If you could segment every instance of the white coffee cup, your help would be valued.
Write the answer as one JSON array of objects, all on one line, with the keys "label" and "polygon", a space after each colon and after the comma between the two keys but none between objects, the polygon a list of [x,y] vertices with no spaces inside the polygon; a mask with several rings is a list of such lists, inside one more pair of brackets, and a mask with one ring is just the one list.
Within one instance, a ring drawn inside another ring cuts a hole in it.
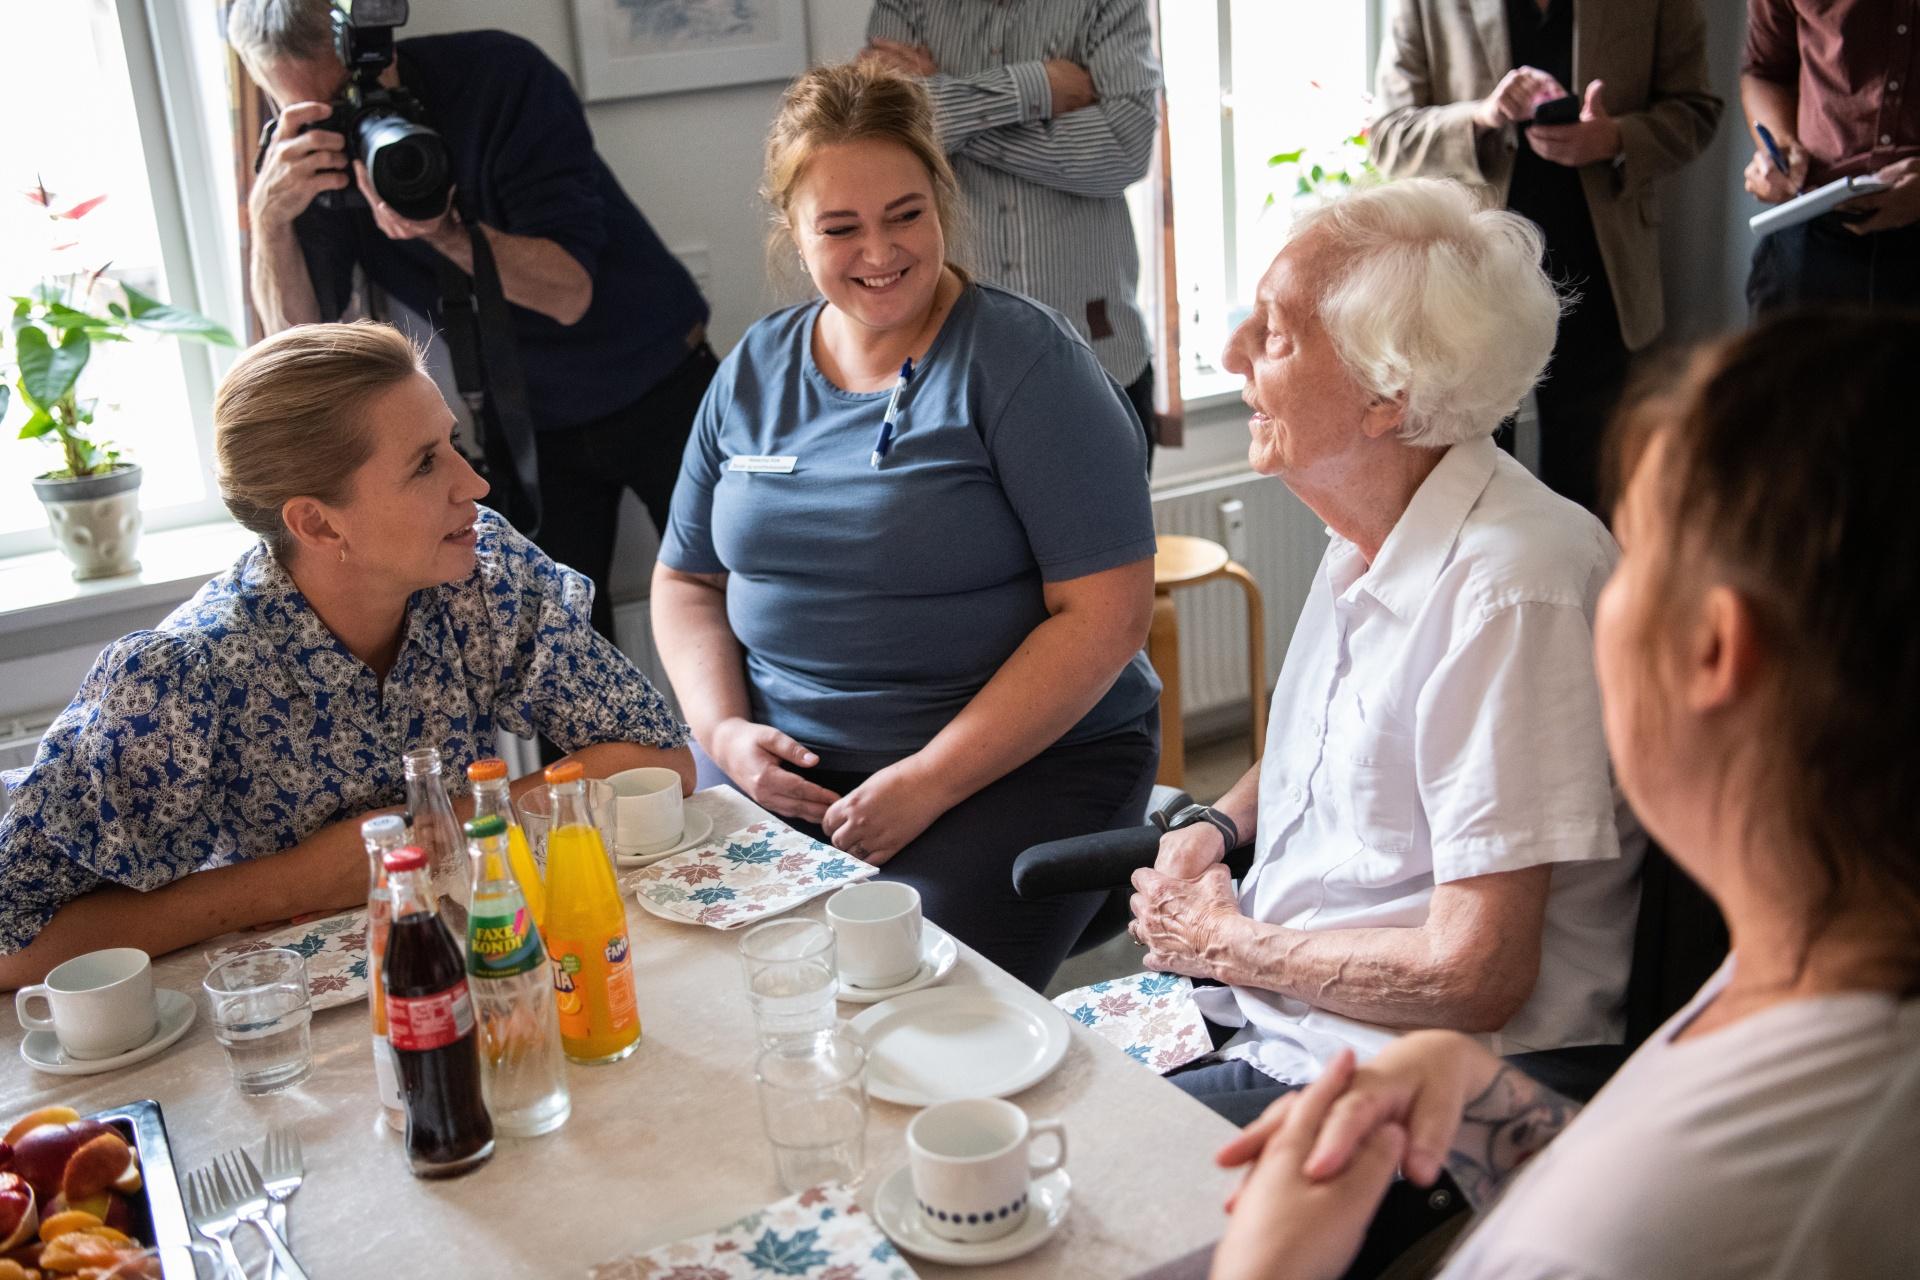
[{"label": "white coffee cup", "polygon": [[[149,954],[136,948],[113,948],[80,955],[54,968],[43,983],[20,988],[16,993],[16,1012],[22,1027],[53,1032],[67,1056],[74,1059],[102,1059],[116,1056],[147,1042],[156,1033],[158,1018]],[[28,1004],[36,999],[46,1003],[50,1017],[39,1017],[29,1013]]]},{"label": "white coffee cup", "polygon": [[[1009,1234],[1021,1225],[1029,1208],[1031,1179],[1063,1167],[1067,1154],[1067,1137],[1060,1121],[1030,1122],[1022,1108],[1000,1099],[966,1099],[937,1104],[922,1111],[907,1127],[910,1176],[923,1226],[935,1236],[961,1243],[985,1242]],[[1031,1159],[1029,1147],[1032,1138],[1051,1134],[1059,1148],[1050,1162]]]},{"label": "white coffee cup", "polygon": [[651,854],[670,848],[681,841],[684,830],[682,781],[676,770],[660,767],[645,767],[623,771],[606,778],[614,797],[614,838],[617,853],[633,856]]},{"label": "white coffee cup", "polygon": [[871,881],[843,888],[828,899],[825,912],[836,937],[839,976],[857,987],[876,989],[899,985],[914,977],[921,967],[922,913],[919,892],[907,884],[888,881]]}]

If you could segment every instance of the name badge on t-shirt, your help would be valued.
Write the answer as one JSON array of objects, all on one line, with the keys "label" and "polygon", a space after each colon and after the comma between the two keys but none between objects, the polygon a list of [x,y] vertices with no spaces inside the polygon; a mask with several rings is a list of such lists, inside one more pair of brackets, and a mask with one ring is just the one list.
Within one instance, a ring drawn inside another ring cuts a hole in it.
[{"label": "name badge on t-shirt", "polygon": [[728,470],[738,472],[788,474],[793,472],[797,463],[797,456],[747,455],[736,455],[729,459]]}]

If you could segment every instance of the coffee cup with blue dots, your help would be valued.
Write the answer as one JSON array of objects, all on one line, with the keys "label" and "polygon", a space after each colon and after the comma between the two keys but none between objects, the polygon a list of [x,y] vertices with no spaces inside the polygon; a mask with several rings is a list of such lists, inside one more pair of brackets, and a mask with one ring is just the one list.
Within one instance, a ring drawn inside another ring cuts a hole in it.
[{"label": "coffee cup with blue dots", "polygon": [[[1010,1234],[1023,1223],[1029,1208],[1032,1180],[1064,1166],[1068,1139],[1059,1120],[1031,1121],[1020,1107],[1000,1099],[964,1099],[937,1104],[921,1111],[907,1127],[910,1174],[920,1223],[935,1236],[958,1243],[982,1243]],[[1050,1137],[1056,1147],[1050,1159],[1037,1159],[1029,1149],[1037,1140]]]}]

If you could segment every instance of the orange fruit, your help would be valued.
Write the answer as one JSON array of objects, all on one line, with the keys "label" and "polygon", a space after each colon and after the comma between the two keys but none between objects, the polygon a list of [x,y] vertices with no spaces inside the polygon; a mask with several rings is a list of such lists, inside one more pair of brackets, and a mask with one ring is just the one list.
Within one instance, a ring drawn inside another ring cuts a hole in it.
[{"label": "orange fruit", "polygon": [[11,1145],[17,1145],[20,1138],[33,1129],[45,1124],[63,1125],[78,1121],[81,1117],[77,1111],[69,1107],[57,1105],[35,1110],[18,1121],[7,1131],[2,1140]]}]

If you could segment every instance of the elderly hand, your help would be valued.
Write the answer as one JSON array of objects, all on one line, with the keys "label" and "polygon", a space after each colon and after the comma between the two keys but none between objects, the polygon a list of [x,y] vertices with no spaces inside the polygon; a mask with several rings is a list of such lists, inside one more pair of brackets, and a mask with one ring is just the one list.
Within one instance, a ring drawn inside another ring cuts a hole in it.
[{"label": "elderly hand", "polygon": [[1228,1229],[1214,1252],[1212,1280],[1285,1277],[1289,1280],[1334,1280],[1350,1266],[1406,1147],[1406,1131],[1395,1124],[1382,1125],[1368,1134],[1341,1173],[1326,1179],[1308,1179],[1301,1170],[1332,1109],[1343,1100],[1355,1074],[1353,1051],[1342,1049],[1312,1085],[1281,1100],[1257,1125],[1278,1113],[1277,1120],[1260,1134],[1257,1162],[1230,1203]]},{"label": "elderly hand", "polygon": [[1154,869],[1164,875],[1181,879],[1196,879],[1209,868],[1222,862],[1227,853],[1225,836],[1211,823],[1198,822],[1180,829],[1165,833],[1159,842]]},{"label": "elderly hand", "polygon": [[1788,171],[1783,173],[1776,167],[1765,146],[1758,147],[1743,172],[1744,186],[1747,191],[1766,203],[1780,203],[1797,195],[1806,181],[1809,164],[1808,154],[1794,138],[1776,134],[1776,141],[1788,164]]},{"label": "elderly hand", "polygon": [[460,234],[461,225],[453,209],[451,188],[447,208],[434,218],[422,221],[403,218],[379,197],[373,186],[364,161],[355,160],[354,165],[355,181],[372,210],[374,219],[381,232],[391,240],[423,240],[431,244]]},{"label": "elderly hand", "polygon": [[1232,931],[1244,919],[1232,889],[1231,877],[1224,865],[1214,865],[1193,879],[1176,878],[1146,867],[1133,873],[1130,907],[1135,918],[1128,926],[1129,935],[1148,950],[1143,962],[1151,970],[1173,972],[1192,977],[1220,978]]},{"label": "elderly hand", "polygon": [[911,756],[873,774],[865,782],[829,807],[820,823],[834,846],[875,866],[881,866],[925,831],[949,806]]},{"label": "elderly hand", "polygon": [[1527,133],[1527,143],[1540,157],[1572,168],[1610,160],[1620,153],[1622,142],[1618,124],[1606,111],[1602,98],[1602,82],[1596,79],[1587,86],[1579,123],[1564,125],[1534,124]]},{"label": "elderly hand", "polygon": [[819,823],[829,807],[841,799],[838,794],[817,785],[783,767],[783,761],[809,768],[819,762],[816,754],[776,728],[735,717],[718,723],[703,743],[713,760],[740,789],[759,805],[777,814]]},{"label": "elderly hand", "polygon": [[929,48],[924,45],[913,45],[873,36],[858,56],[861,60],[873,60],[901,74],[925,78],[937,74],[938,66]]},{"label": "elderly hand", "polygon": [[1498,129],[1507,123],[1518,123],[1531,119],[1535,108],[1539,103],[1567,96],[1567,90],[1550,74],[1529,66],[1521,66],[1506,73],[1492,93],[1477,106],[1473,118],[1476,124],[1489,131]]},{"label": "elderly hand", "polygon": [[1882,168],[1873,176],[1891,185],[1889,191],[1854,198],[1839,207],[1846,212],[1866,211],[1870,216],[1846,223],[1848,230],[1858,235],[1907,226],[1920,220],[1920,159],[1908,158]]}]

